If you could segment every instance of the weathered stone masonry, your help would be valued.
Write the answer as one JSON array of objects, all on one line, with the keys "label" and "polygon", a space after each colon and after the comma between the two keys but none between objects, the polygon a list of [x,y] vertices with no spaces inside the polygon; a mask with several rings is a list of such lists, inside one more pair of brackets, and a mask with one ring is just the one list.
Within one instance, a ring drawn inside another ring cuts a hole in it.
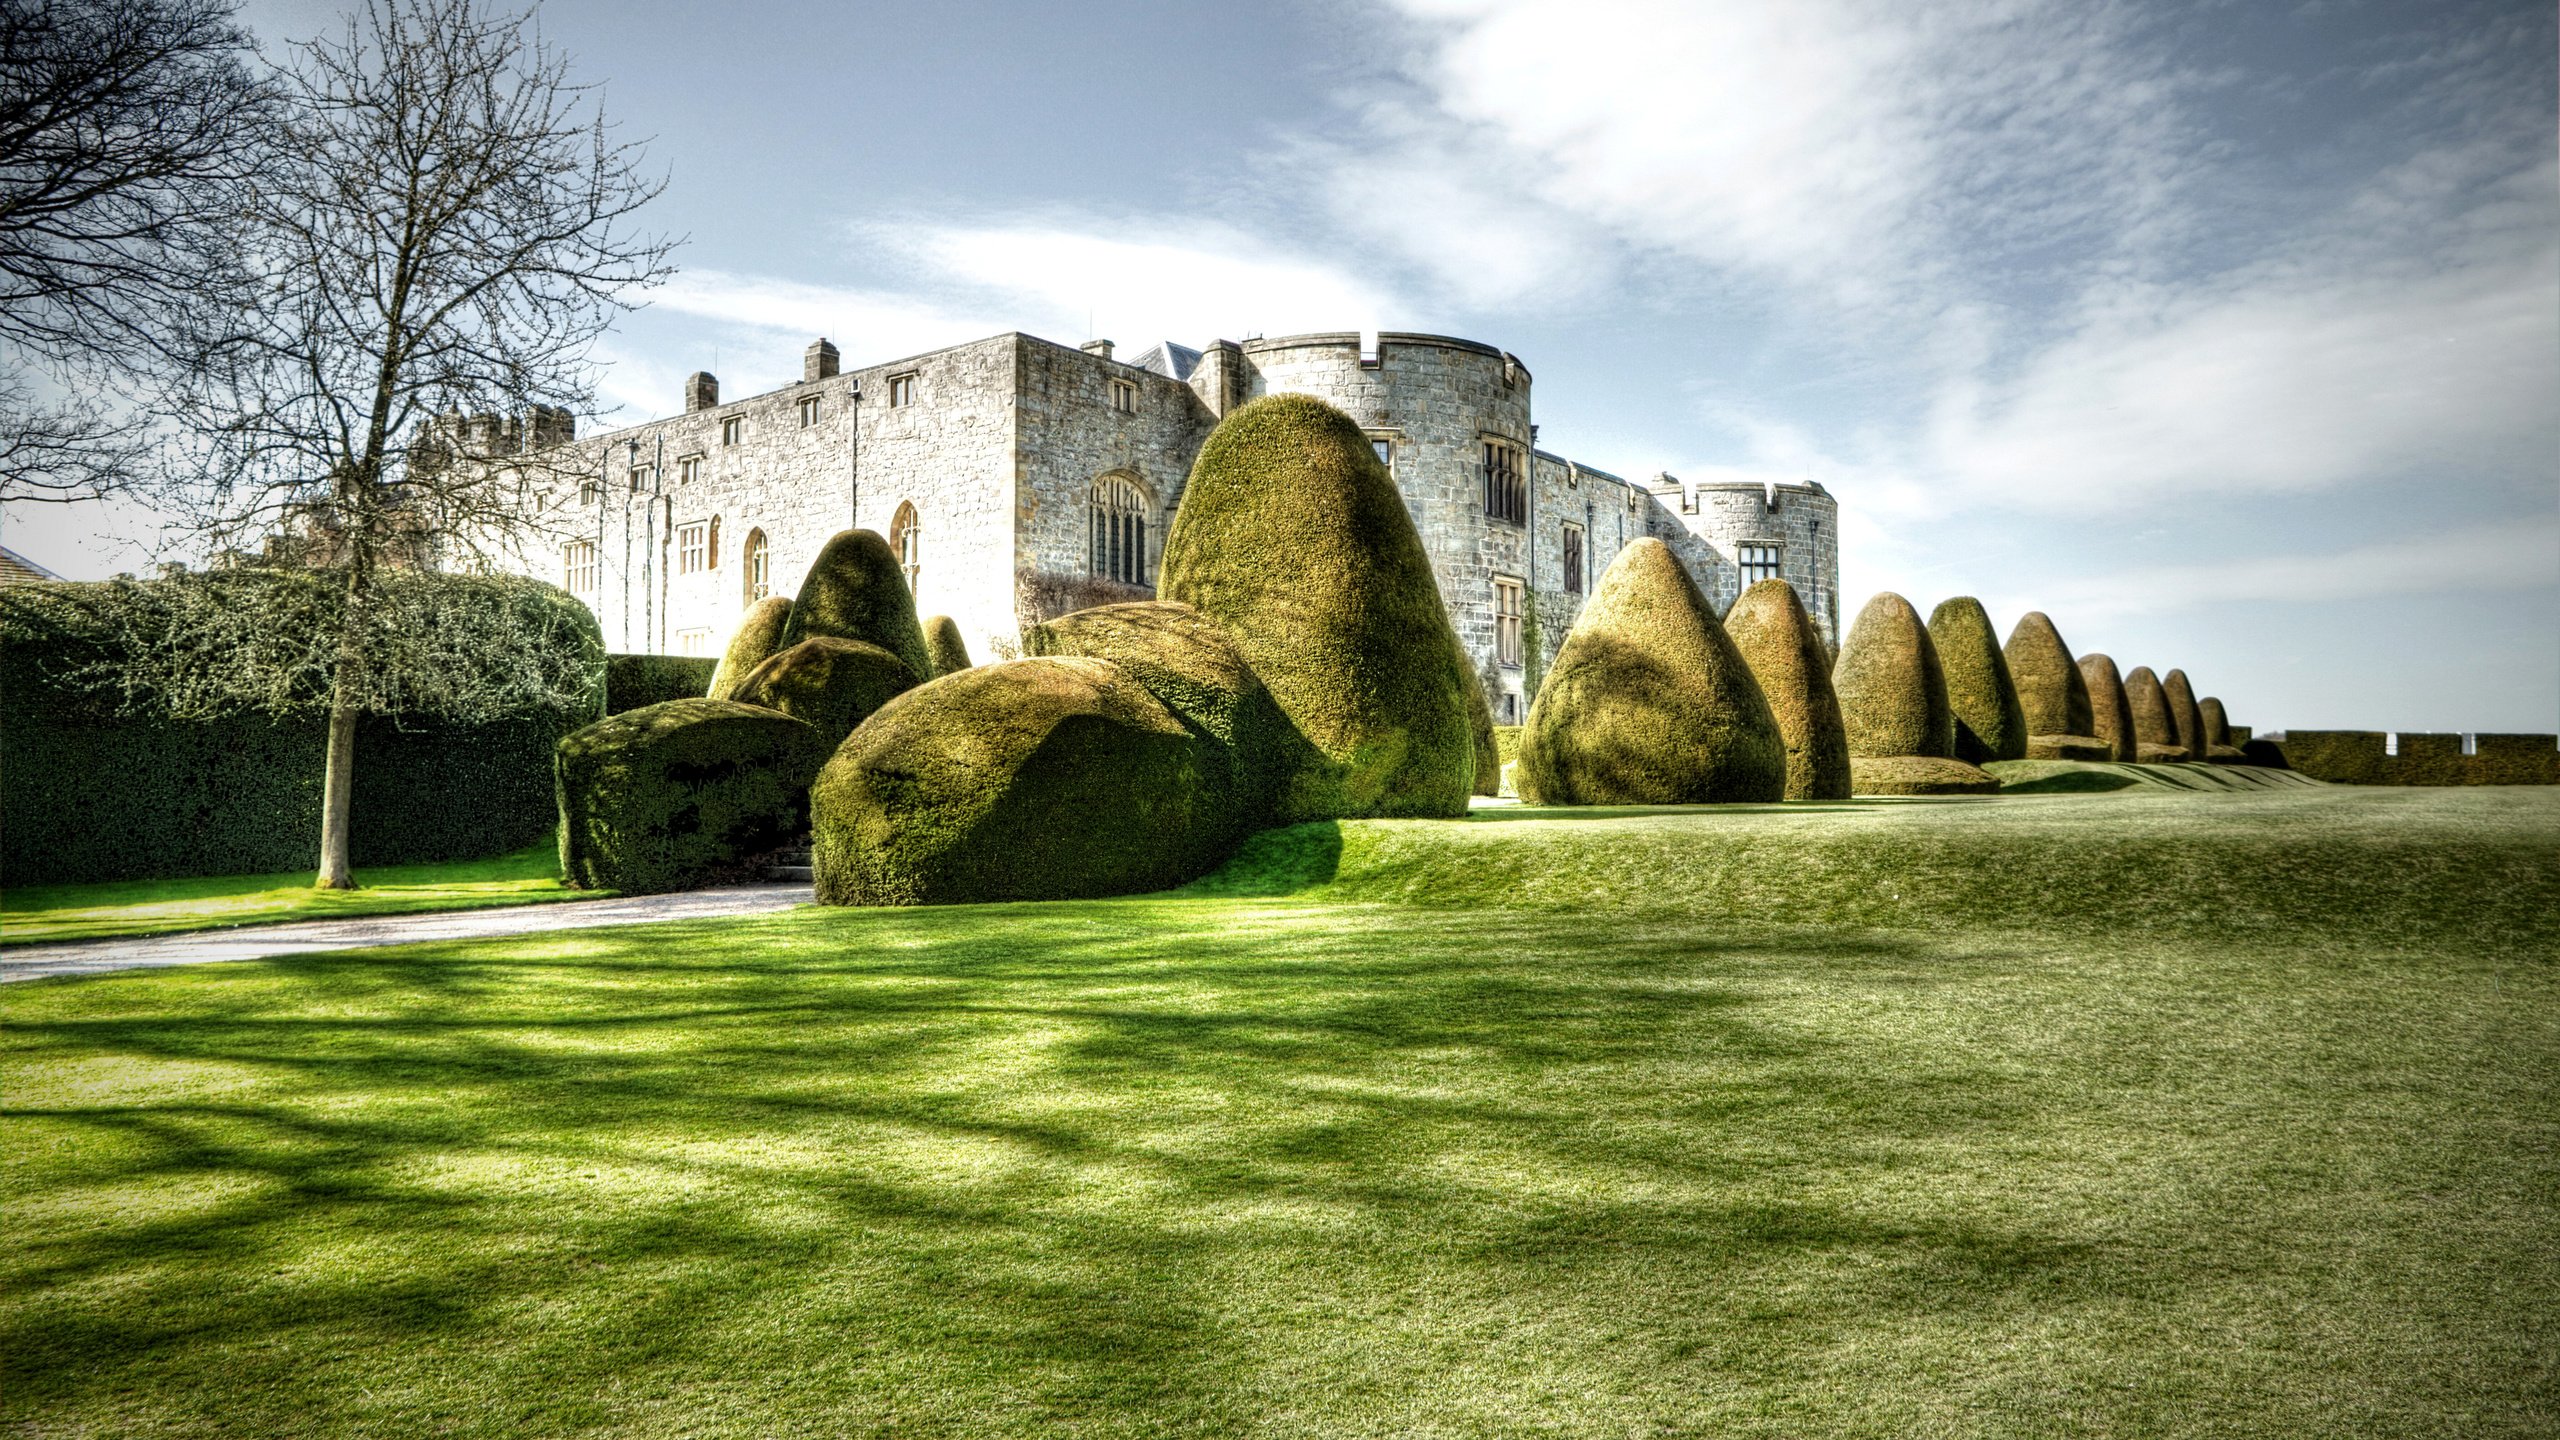
[{"label": "weathered stone masonry", "polygon": [[[755,593],[746,568],[752,540],[762,540],[769,593],[792,594],[824,540],[849,525],[877,530],[912,555],[919,612],[952,614],[980,657],[1012,653],[1022,576],[1099,574],[1093,511],[1102,486],[1143,510],[1147,583],[1193,457],[1221,415],[1247,400],[1272,393],[1312,393],[1343,409],[1381,446],[1421,531],[1454,625],[1507,718],[1517,720],[1592,585],[1625,543],[1648,534],[1668,542],[1721,611],[1740,593],[1746,556],[1788,579],[1833,644],[1838,626],[1836,501],[1818,485],[1689,485],[1665,474],[1641,485],[1538,447],[1529,368],[1499,348],[1438,335],[1338,332],[1183,347],[1167,343],[1124,361],[1107,341],[1073,348],[1015,332],[843,373],[826,341],[809,347],[801,383],[723,405],[708,374],[687,381],[685,413],[578,441],[545,507],[593,550],[592,580],[563,553],[519,556],[520,569],[572,585],[597,612],[614,649],[715,654]],[[1494,454],[1521,474],[1525,495],[1489,505],[1487,469]],[[710,543],[686,550],[686,527],[699,525]]]}]

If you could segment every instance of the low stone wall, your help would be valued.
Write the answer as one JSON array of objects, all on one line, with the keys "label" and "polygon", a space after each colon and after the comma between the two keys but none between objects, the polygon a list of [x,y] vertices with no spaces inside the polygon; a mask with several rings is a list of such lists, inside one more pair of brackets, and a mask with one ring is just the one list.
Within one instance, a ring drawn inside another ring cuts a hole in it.
[{"label": "low stone wall", "polygon": [[2275,737],[2288,763],[2296,770],[2332,783],[2421,786],[2560,784],[2560,736],[2545,734],[2478,734],[2471,736],[2471,753],[2464,754],[2464,738],[2461,734],[2401,732],[2395,738],[2385,732],[2293,730]]}]

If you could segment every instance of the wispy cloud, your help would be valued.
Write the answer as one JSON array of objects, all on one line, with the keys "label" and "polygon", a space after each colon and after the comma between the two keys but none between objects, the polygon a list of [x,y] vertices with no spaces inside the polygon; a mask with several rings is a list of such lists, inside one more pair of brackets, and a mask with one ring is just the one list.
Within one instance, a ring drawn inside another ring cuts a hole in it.
[{"label": "wispy cloud", "polygon": [[2250,602],[2322,602],[2442,593],[2525,591],[2560,586],[2560,515],[2543,514],[2502,523],[2435,531],[2322,553],[2285,553],[2211,564],[2136,568],[2088,578],[2056,578],[2021,608],[2045,608],[2081,619],[2147,615]]}]

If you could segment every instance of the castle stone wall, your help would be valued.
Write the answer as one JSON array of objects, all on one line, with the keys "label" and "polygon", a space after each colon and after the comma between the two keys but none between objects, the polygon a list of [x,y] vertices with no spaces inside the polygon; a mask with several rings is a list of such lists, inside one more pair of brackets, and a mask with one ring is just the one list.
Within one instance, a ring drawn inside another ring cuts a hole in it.
[{"label": "castle stone wall", "polygon": [[[1152,584],[1165,535],[1193,459],[1215,421],[1198,394],[1184,382],[1092,353],[1023,335],[1017,360],[1019,441],[1016,544],[1019,566],[1052,574],[1079,575],[1091,573],[1091,502],[1096,480],[1113,473],[1131,478],[1149,498],[1147,581]],[[1112,381],[1138,386],[1137,412],[1124,414],[1112,407]]]},{"label": "castle stone wall", "polygon": [[[999,639],[1011,643],[1016,631],[1012,605],[1018,460],[1016,403],[1022,336],[1007,334],[856,370],[862,400],[857,445],[845,460],[853,472],[855,525],[892,538],[899,507],[913,505],[919,524],[915,604],[919,615],[953,615],[972,654],[984,659]],[[911,403],[893,406],[893,382],[911,375],[915,381]]]}]

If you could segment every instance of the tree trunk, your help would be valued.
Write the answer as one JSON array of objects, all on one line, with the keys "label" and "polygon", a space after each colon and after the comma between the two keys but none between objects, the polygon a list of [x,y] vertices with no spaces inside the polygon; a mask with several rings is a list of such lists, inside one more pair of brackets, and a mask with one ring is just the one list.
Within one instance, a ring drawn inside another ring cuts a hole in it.
[{"label": "tree trunk", "polygon": [[324,795],[319,868],[314,884],[316,888],[343,890],[356,888],[351,871],[351,811],[355,730],[358,710],[334,697],[330,713],[325,768]]}]

